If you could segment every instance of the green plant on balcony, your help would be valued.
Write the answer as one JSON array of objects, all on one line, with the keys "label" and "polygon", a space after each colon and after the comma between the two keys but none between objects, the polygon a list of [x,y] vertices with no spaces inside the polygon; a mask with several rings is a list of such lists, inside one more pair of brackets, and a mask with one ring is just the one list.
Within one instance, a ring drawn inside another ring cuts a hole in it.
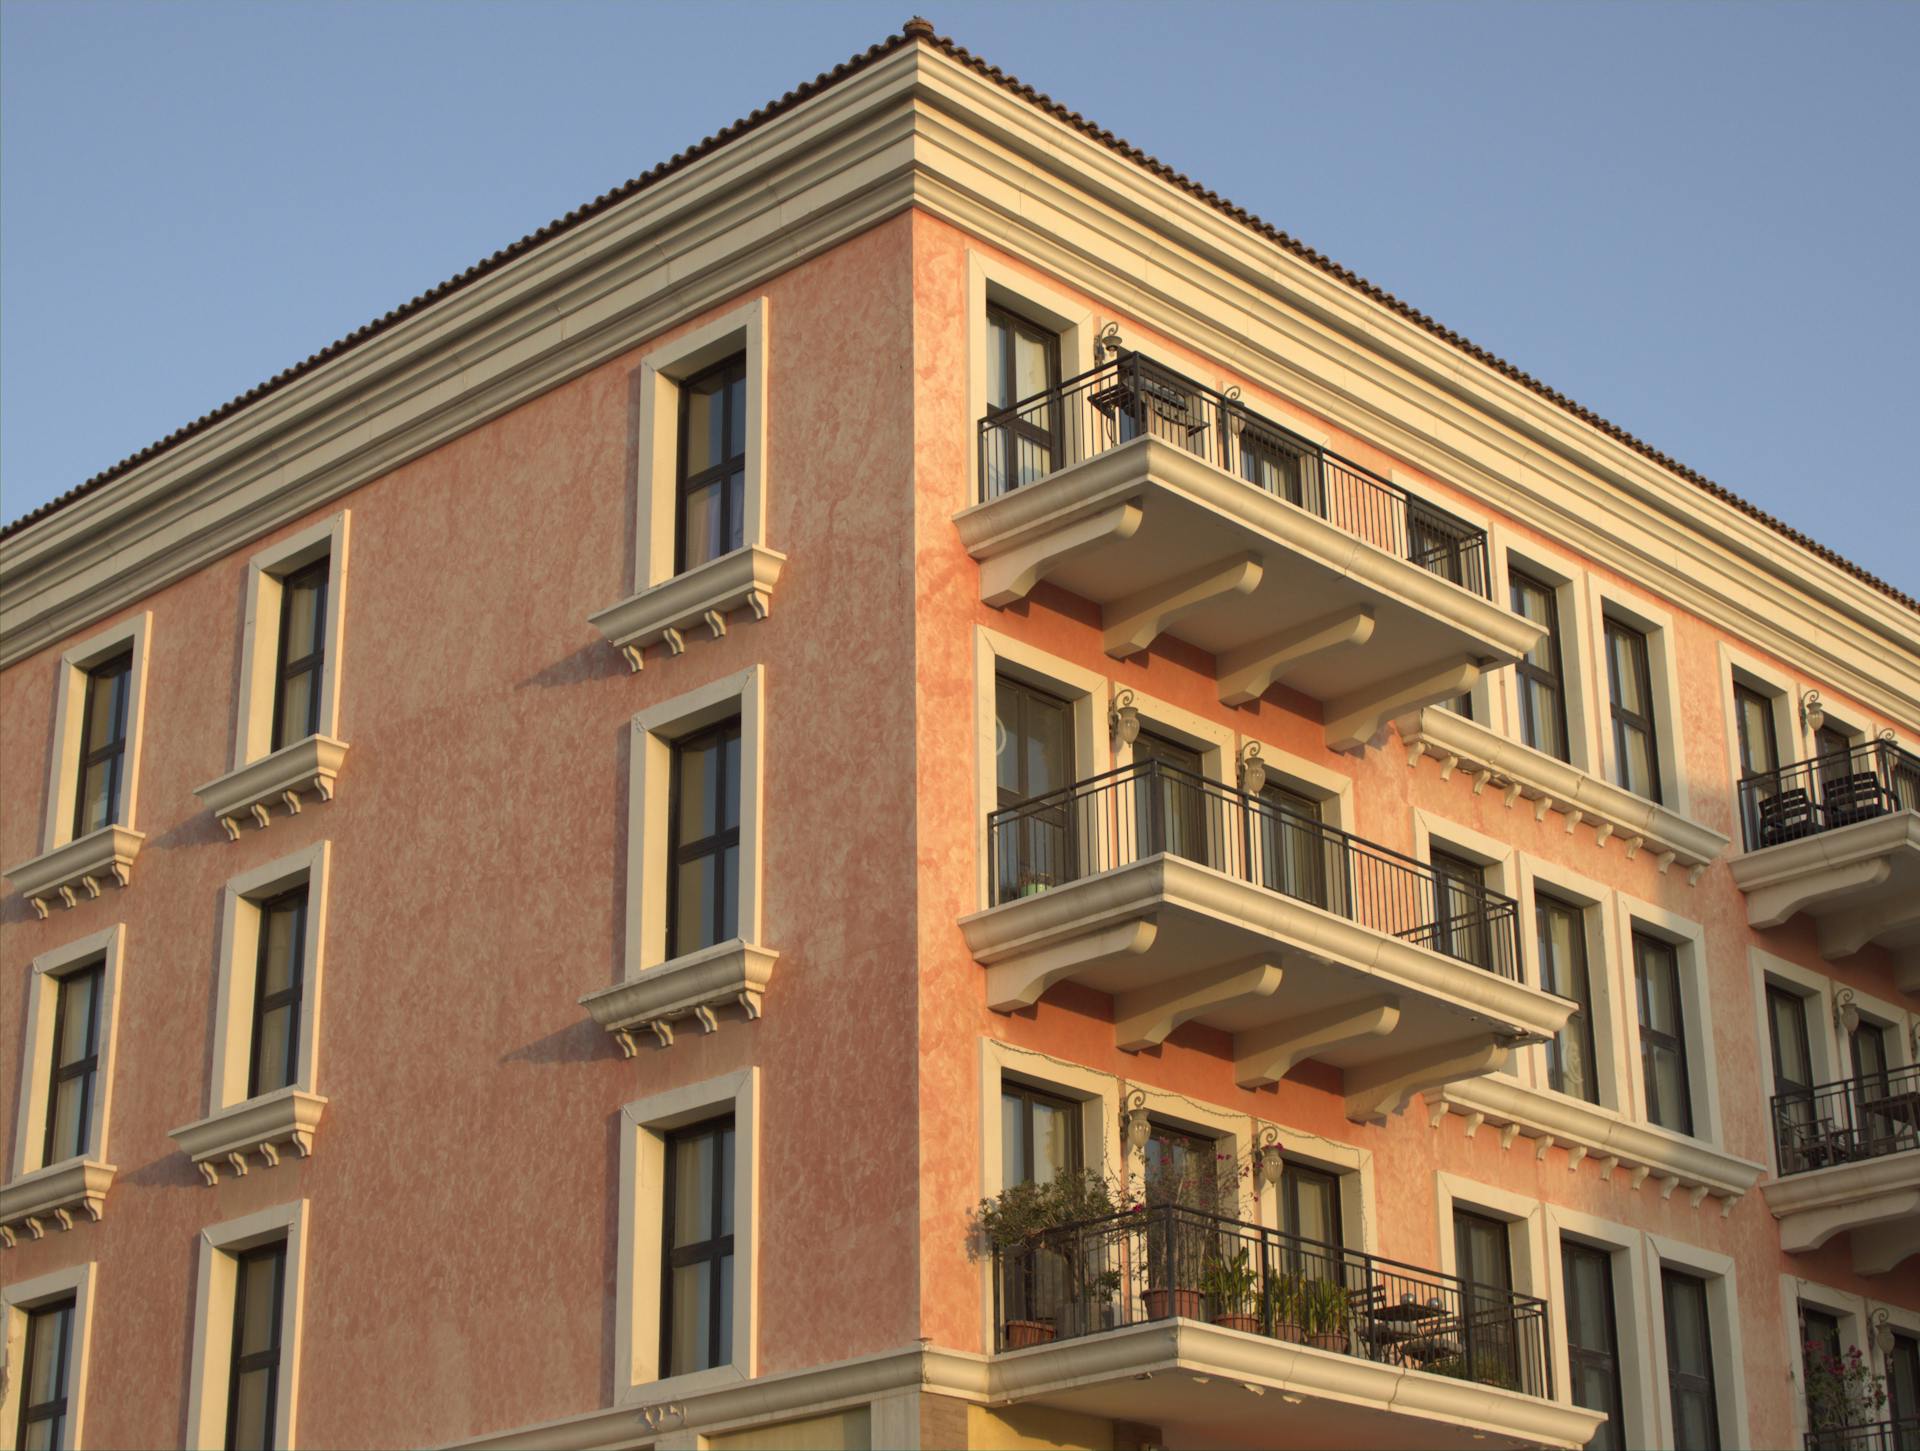
[{"label": "green plant on balcony", "polygon": [[1293,1343],[1304,1343],[1305,1335],[1307,1280],[1299,1273],[1268,1270],[1262,1288],[1262,1311],[1276,1338]]},{"label": "green plant on balcony", "polygon": [[1323,1349],[1342,1350],[1347,1349],[1351,1312],[1351,1303],[1348,1291],[1340,1283],[1323,1279],[1310,1279],[1302,1282],[1300,1304],[1301,1319],[1308,1343]]},{"label": "green plant on balcony", "polygon": [[1253,1308],[1254,1295],[1259,1276],[1250,1261],[1248,1249],[1243,1244],[1231,1259],[1216,1255],[1209,1258],[1203,1270],[1200,1287],[1210,1303],[1213,1323],[1237,1329],[1252,1331],[1259,1329],[1259,1316]]},{"label": "green plant on balcony", "polygon": [[1053,1339],[1062,1309],[1069,1309],[1070,1333],[1083,1333],[1093,1325],[1093,1306],[1110,1302],[1120,1287],[1120,1273],[1112,1268],[1092,1273],[1087,1251],[1109,1241],[1110,1231],[1090,1240],[1073,1228],[1121,1214],[1133,1207],[1125,1187],[1092,1169],[1059,1172],[1050,1179],[1013,1185],[976,1205],[968,1234],[972,1254],[992,1253],[1000,1259],[1003,1282],[1008,1288],[1006,1332],[1010,1346],[1032,1345]]},{"label": "green plant on balcony", "polygon": [[1851,1346],[1843,1356],[1834,1353],[1820,1341],[1808,1341],[1804,1346],[1803,1364],[1806,1378],[1806,1401],[1809,1427],[1819,1432],[1876,1422],[1884,1412],[1888,1398],[1883,1377],[1874,1373],[1859,1346]]}]

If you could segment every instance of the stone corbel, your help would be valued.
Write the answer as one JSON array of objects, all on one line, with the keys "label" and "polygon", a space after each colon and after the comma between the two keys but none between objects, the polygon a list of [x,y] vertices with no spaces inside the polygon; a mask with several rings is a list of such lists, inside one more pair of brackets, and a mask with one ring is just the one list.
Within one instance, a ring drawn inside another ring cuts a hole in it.
[{"label": "stone corbel", "polygon": [[1149,950],[1155,939],[1158,924],[1150,916],[1105,927],[1067,941],[1034,949],[991,965],[987,974],[987,1005],[996,1012],[1009,1013],[1031,1006],[1052,986],[1089,963],[1105,958],[1136,955]]},{"label": "stone corbel", "polygon": [[1243,1089],[1277,1084],[1293,1067],[1319,1051],[1368,1038],[1389,1035],[1399,1024],[1400,1009],[1396,998],[1378,997],[1298,1016],[1236,1034],[1234,1042],[1234,1080]]},{"label": "stone corbel", "polygon": [[1479,678],[1481,670],[1476,660],[1462,658],[1440,669],[1419,669],[1326,703],[1324,734],[1328,749],[1339,751],[1359,749],[1373,740],[1389,720],[1405,712],[1465,693]]},{"label": "stone corbel", "polygon": [[1134,499],[1057,528],[1039,538],[988,558],[981,565],[981,599],[990,606],[1001,610],[1027,596],[1037,584],[1061,564],[1085,550],[1104,543],[1119,543],[1131,538],[1139,529],[1145,513],[1140,502]]},{"label": "stone corbel", "polygon": [[1247,554],[1223,564],[1210,563],[1164,583],[1135,592],[1108,605],[1103,612],[1104,648],[1109,657],[1122,658],[1147,650],[1156,638],[1180,618],[1212,602],[1251,594],[1263,579],[1263,566],[1255,555]]},{"label": "stone corbel", "polygon": [[1270,997],[1280,985],[1283,970],[1276,964],[1256,959],[1198,972],[1119,994],[1115,1000],[1115,1035],[1118,1048],[1133,1053],[1161,1043],[1176,1027],[1213,1008],[1240,1001]]},{"label": "stone corbel", "polygon": [[1345,1074],[1346,1116],[1357,1123],[1380,1122],[1404,1109],[1412,1096],[1428,1089],[1499,1070],[1509,1058],[1509,1046],[1497,1036],[1477,1036],[1431,1046],[1423,1051],[1350,1070]]},{"label": "stone corbel", "polygon": [[[1216,662],[1218,693],[1223,705],[1238,706],[1254,702],[1289,671],[1331,652],[1364,645],[1374,634],[1375,620],[1367,609],[1355,609],[1326,615],[1294,628],[1221,654]],[[1421,750],[1410,748],[1409,765],[1414,764]]]}]

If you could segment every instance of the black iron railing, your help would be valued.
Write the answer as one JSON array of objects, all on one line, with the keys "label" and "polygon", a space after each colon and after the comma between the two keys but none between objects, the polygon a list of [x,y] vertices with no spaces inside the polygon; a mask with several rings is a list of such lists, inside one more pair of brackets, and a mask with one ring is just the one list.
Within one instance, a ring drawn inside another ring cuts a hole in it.
[{"label": "black iron railing", "polygon": [[1068,466],[1146,436],[1159,437],[1397,557],[1404,558],[1485,598],[1491,598],[1486,531],[1259,415],[1247,407],[1137,353],[1122,353],[1118,358],[982,419],[979,434],[981,498],[987,502]]},{"label": "black iron railing", "polygon": [[1804,1442],[1805,1451],[1920,1451],[1920,1418],[1900,1418],[1881,1422],[1811,1430],[1805,1433]]},{"label": "black iron railing", "polygon": [[1162,1204],[1046,1232],[1032,1246],[994,1252],[996,1349],[1006,1351],[1167,1318],[1185,1317],[1342,1354],[1544,1397],[1552,1396],[1545,1301],[1178,1205]]},{"label": "black iron railing", "polygon": [[1119,769],[992,812],[988,820],[989,871],[995,905],[1165,853],[1182,856],[1247,882],[1311,904],[1378,931],[1519,980],[1516,902],[1475,882],[1437,873],[1429,865],[1305,817],[1272,802],[1155,760]]},{"label": "black iron railing", "polygon": [[1909,1065],[1833,1083],[1779,1093],[1771,1101],[1780,1176],[1788,1175],[1920,1148],[1920,1065]]},{"label": "black iron railing", "polygon": [[1750,852],[1904,810],[1920,810],[1920,758],[1889,741],[1875,740],[1842,752],[1835,752],[1746,778],[1739,786],[1745,848]]}]

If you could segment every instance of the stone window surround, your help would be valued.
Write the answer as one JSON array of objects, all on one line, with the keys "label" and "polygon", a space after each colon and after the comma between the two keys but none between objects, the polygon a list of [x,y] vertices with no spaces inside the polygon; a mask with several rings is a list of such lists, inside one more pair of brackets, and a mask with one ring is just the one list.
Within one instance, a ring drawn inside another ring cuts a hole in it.
[{"label": "stone window surround", "polygon": [[1728,771],[1732,850],[1746,850],[1740,820],[1739,784],[1741,777],[1739,746],[1739,718],[1733,689],[1740,684],[1769,699],[1780,757],[1779,766],[1806,759],[1813,753],[1806,747],[1798,701],[1807,687],[1790,674],[1756,656],[1731,646],[1723,639],[1717,646],[1722,713]]},{"label": "stone window surround", "polygon": [[1653,1312],[1649,1316],[1649,1336],[1655,1373],[1653,1401],[1657,1439],[1649,1444],[1675,1445],[1667,1371],[1666,1318],[1659,1272],[1667,1266],[1704,1278],[1706,1282],[1716,1397],[1723,1446],[1754,1446],[1749,1428],[1748,1399],[1742,1371],[1745,1363],[1733,1258],[1678,1240],[1650,1232],[1646,1233],[1648,1289]]},{"label": "stone window surround", "polygon": [[1594,773],[1607,782],[1618,783],[1605,648],[1605,622],[1611,616],[1645,635],[1662,800],[1658,803],[1682,818],[1693,818],[1684,732],[1673,612],[1647,598],[1596,580],[1588,596],[1587,628],[1596,648],[1599,716],[1599,769]]},{"label": "stone window surround", "polygon": [[1572,1404],[1567,1331],[1567,1304],[1562,1261],[1562,1240],[1572,1238],[1609,1252],[1614,1306],[1616,1348],[1624,1416],[1622,1443],[1630,1447],[1655,1445],[1654,1380],[1646,1352],[1650,1342],[1649,1320],[1659,1307],[1648,1300],[1648,1241],[1643,1231],[1553,1203],[1544,1203],[1545,1263],[1545,1295],[1549,1305],[1549,1339],[1558,1398]]},{"label": "stone window surround", "polygon": [[[1619,1050],[1625,1039],[1621,1016],[1629,999],[1622,993],[1619,966],[1622,960],[1612,888],[1561,865],[1523,852],[1516,852],[1518,889],[1514,894],[1521,904],[1520,947],[1527,982],[1537,987],[1544,981],[1536,928],[1537,896],[1543,892],[1580,908],[1584,925],[1599,1101],[1588,1106],[1618,1114],[1625,1101],[1629,1066]],[[1507,1076],[1536,1092],[1554,1098],[1573,1098],[1549,1087],[1545,1044],[1520,1049]]]},{"label": "stone window surround", "polygon": [[[761,1096],[760,1068],[754,1066],[631,1101],[620,1110],[618,1249],[615,1319],[615,1400],[618,1405],[649,1404],[702,1393],[753,1380],[757,1372],[756,1327],[758,1251],[757,1115]],[[732,1356],[727,1364],[672,1377],[660,1378],[661,1258],[666,1133],[731,1111],[734,1122],[734,1283]]]},{"label": "stone window surround", "polygon": [[1513,1290],[1515,1294],[1545,1297],[1547,1282],[1547,1243],[1544,1221],[1546,1202],[1445,1171],[1435,1171],[1437,1262],[1442,1275],[1458,1275],[1453,1217],[1456,1205],[1509,1224],[1509,1257]]},{"label": "stone window surround", "polygon": [[202,1229],[199,1239],[186,1439],[188,1447],[215,1448],[225,1445],[237,1257],[245,1251],[283,1239],[287,1245],[280,1333],[280,1358],[274,1445],[289,1450],[296,1446],[301,1317],[303,1303],[308,1200],[300,1199]]},{"label": "stone window surround", "polygon": [[[1516,568],[1553,588],[1560,641],[1562,686],[1568,738],[1568,764],[1589,774],[1597,774],[1601,756],[1595,732],[1594,705],[1607,703],[1604,685],[1596,692],[1593,665],[1599,657],[1589,630],[1589,572],[1572,558],[1531,538],[1520,537],[1512,527],[1496,520],[1489,525],[1490,550],[1494,558],[1497,602],[1505,606],[1510,596],[1511,573]],[[1499,698],[1500,731],[1517,742],[1521,741],[1517,673],[1500,669],[1481,679]]]},{"label": "stone window surround", "polygon": [[232,764],[233,771],[270,755],[277,679],[282,578],[324,557],[329,560],[327,593],[325,655],[322,674],[318,735],[337,739],[342,672],[343,627],[347,592],[350,512],[345,509],[256,553],[249,561],[246,574],[245,623]]},{"label": "stone window surround", "polygon": [[1711,1010],[1704,928],[1698,923],[1653,904],[1616,892],[1617,936],[1622,952],[1621,983],[1635,985],[1634,1012],[1623,1015],[1629,1093],[1624,1105],[1628,1116],[1648,1125],[1644,1083],[1640,1075],[1641,1053],[1632,938],[1635,929],[1670,942],[1677,950],[1693,1127],[1692,1135],[1680,1135],[1717,1149],[1726,1149],[1720,1099],[1720,1065]]},{"label": "stone window surround", "polygon": [[[89,1261],[16,1282],[10,1281],[0,1287],[0,1336],[4,1336],[4,1365],[23,1368],[28,1313],[42,1305],[71,1296],[74,1302],[67,1393],[68,1401],[66,1445],[85,1446],[84,1416],[86,1408],[96,1265]],[[0,1424],[11,1446],[18,1427],[25,1374],[18,1368],[0,1384]]]}]

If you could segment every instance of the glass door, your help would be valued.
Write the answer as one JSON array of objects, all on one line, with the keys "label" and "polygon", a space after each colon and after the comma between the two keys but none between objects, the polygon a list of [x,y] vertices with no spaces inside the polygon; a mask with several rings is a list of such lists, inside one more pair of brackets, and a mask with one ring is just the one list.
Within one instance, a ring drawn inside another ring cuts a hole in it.
[{"label": "glass door", "polygon": [[1811,1158],[1822,1150],[1815,1142],[1813,1079],[1804,999],[1771,982],[1765,990],[1774,1077],[1774,1115],[1780,1173],[1788,1174],[1810,1167]]},{"label": "glass door", "polygon": [[1457,1207],[1454,1212],[1456,1273],[1463,1282],[1461,1338],[1469,1378],[1518,1390],[1522,1384],[1518,1362],[1518,1337],[1513,1317],[1512,1275],[1509,1228],[1506,1222]]},{"label": "glass door", "polygon": [[1134,780],[1139,803],[1139,849],[1142,856],[1162,851],[1204,863],[1211,862],[1208,834],[1209,798],[1205,788],[1202,758],[1196,749],[1144,730],[1133,744]]},{"label": "glass door", "polygon": [[1073,714],[1069,703],[1017,680],[1001,677],[996,683],[996,764],[998,805],[1009,813],[996,816],[994,839],[996,904],[1045,890],[1078,876],[1078,856],[1071,788],[1074,779]]},{"label": "glass door", "polygon": [[1060,381],[1059,342],[1057,335],[1004,309],[989,306],[987,321],[987,409],[992,427],[986,431],[983,458],[985,495],[989,500],[1054,472],[1059,454],[1059,398],[1054,395]]},{"label": "glass door", "polygon": [[1261,792],[1254,807],[1255,835],[1255,866],[1261,886],[1320,907],[1330,907],[1329,877],[1339,877],[1342,860],[1338,853],[1337,838],[1321,830],[1321,803],[1278,784],[1268,784]]}]

